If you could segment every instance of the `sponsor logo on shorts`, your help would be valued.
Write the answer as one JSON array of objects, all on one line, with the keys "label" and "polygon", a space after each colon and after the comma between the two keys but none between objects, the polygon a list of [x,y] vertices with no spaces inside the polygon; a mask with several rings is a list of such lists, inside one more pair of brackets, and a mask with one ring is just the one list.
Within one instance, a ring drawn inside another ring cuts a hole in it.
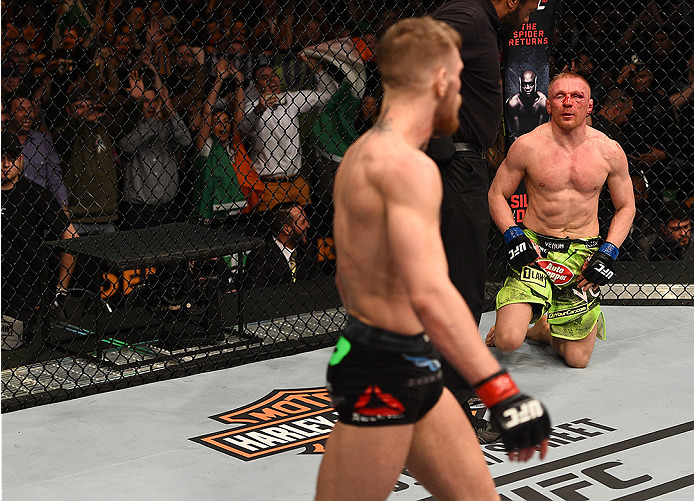
[{"label": "sponsor logo on shorts", "polygon": [[558,286],[564,285],[570,282],[574,277],[574,273],[566,266],[560,263],[548,260],[538,260],[536,262],[545,272],[551,281]]},{"label": "sponsor logo on shorts", "polygon": [[566,317],[580,314],[585,313],[591,309],[588,305],[582,305],[582,306],[560,311],[548,313],[548,319],[553,319]]},{"label": "sponsor logo on shorts", "polygon": [[430,371],[435,372],[441,369],[441,363],[439,360],[425,357],[414,357],[403,355],[405,359],[413,363],[416,367],[421,368],[428,368]]},{"label": "sponsor logo on shorts", "polygon": [[435,383],[443,379],[443,375],[442,370],[435,373],[424,377],[418,378],[409,378],[407,382],[407,387],[414,387],[426,385]]},{"label": "sponsor logo on shorts", "polygon": [[600,290],[594,291],[592,289],[588,289],[588,291],[584,291],[577,288],[572,288],[572,293],[582,299],[583,301],[588,302],[589,300],[589,293],[591,297],[589,301],[596,301],[594,300],[600,296]]},{"label": "sponsor logo on shorts", "polygon": [[543,272],[534,268],[528,267],[524,267],[521,271],[521,280],[528,283],[533,283],[538,285],[542,287],[546,286],[547,279],[547,275]]},{"label": "sponsor logo on shorts", "polygon": [[274,390],[264,397],[246,406],[209,417],[223,424],[240,424],[244,426],[192,438],[190,440],[244,461],[249,461],[292,450],[303,449],[303,453],[323,453],[325,442],[337,420],[337,414],[333,409],[329,395],[325,388],[308,388],[310,389]]},{"label": "sponsor logo on shorts", "polygon": [[592,239],[587,239],[583,242],[586,247],[586,248],[590,249],[599,247],[602,241],[598,238],[594,238]]},{"label": "sponsor logo on shorts", "polygon": [[383,392],[378,385],[370,385],[359,398],[355,404],[352,416],[352,421],[359,422],[375,422],[384,420],[401,419],[404,417],[405,406],[396,398],[391,394]]},{"label": "sponsor logo on shorts", "polygon": [[539,237],[538,241],[541,248],[548,251],[557,252],[568,252],[570,245],[571,241],[557,241],[547,240]]}]

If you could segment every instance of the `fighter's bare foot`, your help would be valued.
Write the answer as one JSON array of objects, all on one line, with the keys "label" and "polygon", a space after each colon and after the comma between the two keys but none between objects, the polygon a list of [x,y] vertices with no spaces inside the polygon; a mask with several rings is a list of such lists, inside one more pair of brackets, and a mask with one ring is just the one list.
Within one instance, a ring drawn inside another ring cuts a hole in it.
[{"label": "fighter's bare foot", "polygon": [[550,326],[547,320],[547,317],[543,316],[532,326],[528,330],[526,336],[527,339],[546,344],[551,344],[551,331]]},{"label": "fighter's bare foot", "polygon": [[495,345],[494,339],[495,331],[495,325],[493,325],[486,336],[485,343],[488,347],[494,347]]}]

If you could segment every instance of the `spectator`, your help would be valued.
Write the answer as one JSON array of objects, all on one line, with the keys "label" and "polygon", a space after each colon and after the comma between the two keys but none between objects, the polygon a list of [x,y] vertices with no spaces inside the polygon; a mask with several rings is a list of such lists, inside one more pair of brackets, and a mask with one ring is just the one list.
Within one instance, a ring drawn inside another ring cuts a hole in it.
[{"label": "spectator", "polygon": [[20,76],[25,76],[32,69],[33,63],[33,52],[29,43],[21,38],[13,41],[6,54],[6,59],[2,62],[5,64],[9,64],[14,67],[14,68]]},{"label": "spectator", "polygon": [[383,8],[379,14],[378,19],[378,27],[375,32],[381,37],[385,32],[391,26],[399,19],[403,17],[402,13],[399,8]]},{"label": "spectator", "polygon": [[29,2],[3,2],[2,9],[3,26],[5,29],[3,35],[3,40],[8,40],[12,43],[21,40],[25,41],[30,44],[32,49],[37,52],[43,49],[45,40],[42,28],[44,21],[43,17],[35,5]]},{"label": "spectator", "polygon": [[206,52],[210,53],[215,51],[223,41],[225,36],[220,21],[214,16],[208,19],[205,25],[206,31],[205,42],[204,46]]},{"label": "spectator", "polygon": [[299,173],[302,166],[301,149],[301,138],[299,132],[299,115],[325,105],[335,91],[335,84],[322,82],[317,91],[297,91],[281,92],[279,76],[273,66],[260,66],[255,73],[255,86],[247,91],[243,107],[244,117],[240,130],[247,134],[252,143],[251,156],[256,171],[265,183],[266,187],[259,210],[264,210],[286,201],[293,201],[303,205],[310,201],[310,190],[305,178]]},{"label": "spectator", "polygon": [[649,200],[650,196],[650,186],[646,177],[642,172],[633,172],[631,176],[634,192],[636,212],[630,231],[620,249],[619,259],[625,261],[647,261],[649,250],[656,233],[656,214],[651,205]]},{"label": "spectator", "polygon": [[95,12],[94,23],[97,27],[97,32],[101,43],[109,39],[114,34],[116,29],[119,10],[118,4],[114,1],[107,0],[105,1],[100,1],[95,3]]},{"label": "spectator", "polygon": [[638,5],[638,9],[634,6],[633,12],[637,12],[629,27],[624,31],[621,39],[618,43],[618,47],[622,53],[632,50],[637,54],[641,52],[641,48],[645,46],[652,38],[654,33],[660,30],[666,23],[665,18],[662,14],[660,6],[657,2],[650,0],[645,0],[646,5]]},{"label": "spectator", "polygon": [[316,45],[324,41],[324,35],[322,32],[321,22],[312,15],[304,15],[297,25],[297,46],[303,48],[314,45]]},{"label": "spectator", "polygon": [[94,61],[94,68],[90,73],[90,80],[97,88],[101,94],[99,101],[104,101],[113,112],[121,107],[130,94],[127,90],[131,70],[137,61],[132,52],[132,38],[129,34],[117,33],[112,39],[111,43],[99,49]]},{"label": "spectator", "polygon": [[69,191],[69,207],[72,221],[79,235],[109,233],[117,231],[114,224],[117,218],[117,206],[119,199],[119,173],[114,147],[113,135],[106,126],[103,107],[96,103],[86,90],[78,89],[71,93],[66,109],[69,119],[69,123],[55,134],[55,145],[62,159],[62,168]]},{"label": "spectator", "polygon": [[666,93],[670,94],[675,91],[679,71],[679,65],[683,58],[682,54],[677,50],[671,30],[666,30],[661,28],[654,33],[652,39],[648,45],[646,51],[651,55],[649,60],[654,70],[654,77]]},{"label": "spectator", "polygon": [[72,30],[77,30],[69,37],[74,37],[82,47],[87,48],[97,34],[99,26],[93,21],[91,16],[80,0],[65,0],[58,3],[56,10],[58,15],[54,33],[53,44],[54,50],[64,45],[66,33]]},{"label": "spectator", "polygon": [[142,48],[139,44],[139,39],[146,29],[148,19],[144,7],[140,5],[134,4],[127,13],[124,18],[124,24],[128,29],[127,33],[128,33],[135,44],[138,50]]},{"label": "spectator", "polygon": [[[240,135],[235,134],[240,118],[243,91],[241,84],[244,76],[224,59],[217,63],[215,84],[203,106],[203,120],[195,140],[199,155],[194,164],[197,175],[193,202],[196,214],[207,219],[234,215],[240,211],[249,212],[259,203],[264,188],[248,157]],[[225,82],[228,78],[235,78],[237,82],[237,90],[234,106],[238,111],[233,121],[228,112],[214,108]]]},{"label": "spectator", "polygon": [[[53,89],[60,89],[59,85],[54,85],[53,83],[57,74],[55,70],[56,66],[51,62],[50,68],[39,62],[34,67],[33,75],[29,75],[24,80],[22,86],[27,87],[31,92],[34,99],[35,108],[34,117],[34,128],[42,132],[46,133],[63,123],[65,119],[61,105],[65,103],[65,95],[61,90],[56,96]],[[67,88],[71,83],[63,86],[63,88]]]},{"label": "spectator", "polygon": [[279,18],[278,29],[275,34],[273,44],[279,56],[283,59],[288,56],[291,57],[296,43],[296,34],[298,30],[296,26],[297,18],[291,10],[287,9]]},{"label": "spectator", "polygon": [[365,133],[377,122],[380,111],[380,107],[382,96],[382,90],[379,86],[371,93],[366,93],[362,99],[359,111],[355,119],[355,126],[357,135],[361,135]]},{"label": "spectator", "polygon": [[187,125],[190,129],[193,137],[197,135],[204,121],[204,117],[202,111],[204,104],[204,100],[196,100],[187,108],[185,117],[185,121]]},{"label": "spectator", "polygon": [[148,24],[143,36],[144,41],[142,53],[147,54],[157,73],[161,75],[165,75],[169,74],[170,70],[169,60],[171,51],[168,42],[168,35],[164,30],[163,21],[155,17]]},{"label": "spectator", "polygon": [[177,45],[174,52],[171,53],[172,63],[172,72],[165,77],[165,82],[167,87],[171,93],[171,101],[175,111],[180,115],[183,116],[194,101],[204,99],[204,88],[207,79],[202,67],[196,58],[196,52],[194,47],[182,40]]},{"label": "spectator", "polygon": [[633,115],[629,121],[630,125],[627,137],[630,143],[628,149],[632,160],[656,172],[662,169],[663,164],[668,158],[668,152],[672,146],[669,140],[672,132],[672,120],[669,112],[671,105],[667,95],[658,85],[654,78],[652,69],[637,58],[636,58],[622,68],[621,74],[617,81],[618,84],[628,82],[627,87],[634,100]]},{"label": "spectator", "polygon": [[254,67],[254,62],[249,50],[246,39],[243,35],[239,34],[232,38],[226,53],[226,59],[232,63],[235,68],[242,71],[244,75],[251,75]]},{"label": "spectator", "polygon": [[[591,87],[592,90],[591,95],[595,102],[600,102],[605,94],[605,85],[602,83],[607,82],[608,87],[612,87],[612,80],[597,62],[595,57],[585,50],[579,50],[576,56],[571,63],[571,69],[586,79]],[[598,59],[604,63],[608,57],[600,50],[595,52],[602,55]]]},{"label": "spectator", "polygon": [[249,19],[252,27],[252,31],[255,38],[259,37],[264,33],[268,33],[273,36],[277,34],[279,30],[280,18],[282,14],[281,4],[275,0],[262,0],[256,7]]},{"label": "spectator", "polygon": [[[590,17],[585,24],[584,36],[585,42],[585,50],[578,50],[578,59],[585,61],[584,55],[589,57],[591,63],[597,67],[607,66],[608,58],[605,52],[610,50],[614,46],[614,42],[610,41],[607,37],[615,31],[609,22],[607,14],[602,9],[591,13]],[[574,70],[586,79],[586,75],[575,69]],[[602,57],[592,58],[591,54],[601,55]],[[594,87],[594,82],[589,81],[592,90]]]},{"label": "spectator", "polygon": [[3,97],[10,95],[19,88],[22,83],[22,76],[16,66],[10,62],[3,60],[1,69],[2,87],[2,93]]},{"label": "spectator", "polygon": [[307,233],[310,226],[303,207],[297,204],[287,203],[274,207],[274,218],[271,226],[272,236],[263,247],[250,253],[246,266],[247,270],[245,275],[248,286],[263,286],[294,282],[310,278],[316,278],[319,272],[316,262],[315,250],[309,244]]},{"label": "spectator", "polygon": [[92,64],[94,48],[89,45],[86,33],[81,27],[77,26],[60,28],[59,40],[60,44],[52,54],[52,59],[58,70],[58,75],[62,76],[66,79],[69,79],[75,70],[84,75],[89,70]]},{"label": "spectator", "polygon": [[[2,283],[3,315],[30,324],[36,319],[35,314],[47,292],[57,286],[54,278],[49,284],[44,282],[47,253],[44,242],[48,240],[73,238],[76,234],[65,213],[49,190],[27,179],[22,173],[25,162],[21,144],[18,137],[4,130],[1,137],[2,150],[2,266],[3,278]],[[74,256],[63,253],[58,270],[57,289],[63,290],[68,288],[75,266]],[[25,330],[25,337],[16,341],[20,344],[31,340]],[[2,349],[6,348],[4,341]]]},{"label": "spectator", "polygon": [[165,86],[158,91],[152,88],[145,90],[139,100],[141,105],[142,117],[134,130],[119,140],[118,144],[125,156],[124,163],[124,191],[121,206],[121,229],[134,229],[174,222],[178,216],[178,209],[173,202],[179,188],[179,169],[176,153],[179,148],[188,148],[192,142],[189,130],[170,105],[169,94]]},{"label": "spectator", "polygon": [[52,140],[50,136],[33,128],[36,108],[34,99],[29,92],[24,92],[20,89],[11,98],[9,104],[12,118],[7,127],[16,135],[23,145],[22,152],[24,158],[23,169],[23,177],[51,190],[58,201],[62,206],[67,207],[68,199],[68,191],[63,181],[63,176],[60,166],[60,158],[54,147]]},{"label": "spectator", "polygon": [[[605,96],[601,102],[599,110],[592,117],[592,126],[620,144],[621,148],[626,148],[628,142],[623,130],[623,125],[627,122],[633,111],[633,99],[626,91],[618,89],[611,89]],[[629,155],[630,151],[624,151]]]},{"label": "spectator", "polygon": [[655,261],[676,261],[683,260],[690,261],[694,259],[694,246],[691,245],[691,216],[686,206],[673,203],[666,203],[662,210],[661,223],[661,232],[652,244],[650,255],[650,260]]},{"label": "spectator", "polygon": [[673,142],[677,146],[678,150],[674,154],[677,158],[682,160],[684,164],[688,164],[690,168],[694,167],[694,141],[691,140],[694,136],[694,49],[689,53],[683,77],[677,82],[676,86],[677,90],[668,97],[672,105],[672,111],[675,122]]},{"label": "spectator", "polygon": [[12,114],[11,114],[7,105],[3,99],[0,109],[1,112],[0,117],[0,127],[2,130],[6,130],[6,128],[9,124],[12,118]]},{"label": "spectator", "polygon": [[294,52],[284,50],[280,51],[275,44],[275,41],[270,34],[266,33],[256,39],[254,55],[254,69],[258,67],[272,66],[280,80],[280,89],[283,91],[291,91],[311,88],[311,79],[312,75],[310,70]]}]

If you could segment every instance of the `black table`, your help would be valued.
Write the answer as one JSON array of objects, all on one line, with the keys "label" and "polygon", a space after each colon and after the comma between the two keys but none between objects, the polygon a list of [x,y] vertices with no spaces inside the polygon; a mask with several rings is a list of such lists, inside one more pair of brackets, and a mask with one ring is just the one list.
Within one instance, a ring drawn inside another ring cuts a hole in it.
[{"label": "black table", "polygon": [[[48,242],[52,248],[78,256],[83,256],[98,260],[111,271],[120,272],[131,269],[160,266],[173,262],[199,261],[231,255],[238,255],[258,248],[265,244],[263,239],[230,232],[224,227],[213,227],[188,223],[174,223],[155,227]],[[242,294],[238,293],[238,323],[239,333],[243,335],[242,303]],[[100,348],[97,348],[97,358],[103,362]],[[243,267],[238,266],[238,273],[242,273]],[[77,332],[85,330],[77,328]],[[88,329],[89,333],[97,334]],[[98,331],[97,326],[92,331]]]},{"label": "black table", "polygon": [[108,262],[111,267],[119,271],[141,267],[151,266],[172,261],[201,260],[245,252],[261,247],[265,241],[259,238],[246,236],[230,232],[223,227],[214,227],[184,223],[174,223],[155,227],[55,241],[51,245],[73,255],[85,255]]}]

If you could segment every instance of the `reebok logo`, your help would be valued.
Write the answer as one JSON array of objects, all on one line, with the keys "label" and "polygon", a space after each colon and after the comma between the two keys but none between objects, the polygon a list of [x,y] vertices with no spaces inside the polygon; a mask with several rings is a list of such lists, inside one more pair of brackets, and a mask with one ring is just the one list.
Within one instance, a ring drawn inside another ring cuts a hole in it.
[{"label": "reebok logo", "polygon": [[379,386],[375,385],[370,385],[364,392],[357,401],[354,407],[355,411],[352,415],[352,420],[362,422],[371,422],[389,419],[400,419],[404,417],[405,406],[396,398],[390,394],[382,392]]}]

